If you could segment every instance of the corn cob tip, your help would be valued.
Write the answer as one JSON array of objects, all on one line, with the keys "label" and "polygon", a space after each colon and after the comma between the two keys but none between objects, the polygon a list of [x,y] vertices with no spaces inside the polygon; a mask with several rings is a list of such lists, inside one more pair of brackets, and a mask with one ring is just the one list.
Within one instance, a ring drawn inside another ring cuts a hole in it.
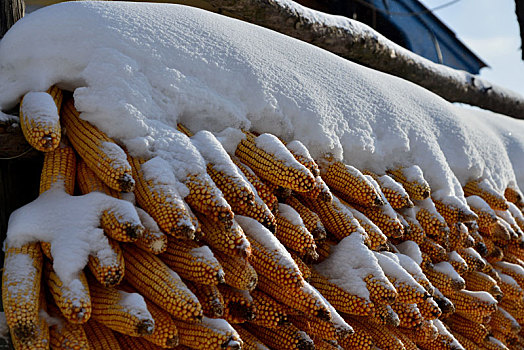
[{"label": "corn cob tip", "polygon": [[374,200],[374,204],[377,206],[383,206],[385,204],[383,200],[380,196],[376,196]]},{"label": "corn cob tip", "polygon": [[135,181],[132,176],[132,175],[128,173],[124,173],[117,181],[120,187],[123,192],[132,192],[134,189],[135,185]]},{"label": "corn cob tip", "polygon": [[137,333],[141,335],[141,336],[145,335],[149,335],[153,333],[154,329],[154,322],[150,319],[144,319],[146,320],[142,320],[137,326]]},{"label": "corn cob tip", "polygon": [[225,283],[225,272],[221,269],[217,272],[217,276],[216,276],[219,283]]},{"label": "corn cob tip", "polygon": [[197,233],[194,226],[191,224],[184,224],[182,225],[173,227],[171,230],[171,234],[175,236],[180,236],[190,240],[198,240],[196,236]]},{"label": "corn cob tip", "polygon": [[145,231],[145,227],[139,224],[134,224],[136,225],[131,225],[126,227],[125,230],[126,235],[131,238],[133,239],[137,239],[143,236],[143,235]]},{"label": "corn cob tip", "polygon": [[231,350],[241,350],[242,348],[242,344],[237,341],[234,336],[230,336],[227,341],[222,344],[221,343],[221,348]]}]

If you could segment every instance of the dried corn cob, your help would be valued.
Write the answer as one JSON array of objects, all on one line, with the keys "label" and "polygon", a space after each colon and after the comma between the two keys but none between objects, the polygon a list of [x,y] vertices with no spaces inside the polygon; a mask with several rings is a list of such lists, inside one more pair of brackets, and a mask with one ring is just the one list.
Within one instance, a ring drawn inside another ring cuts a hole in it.
[{"label": "dried corn cob", "polygon": [[437,338],[431,341],[420,344],[424,350],[448,350],[463,349],[460,344],[440,320],[432,321],[438,330],[438,334]]},{"label": "dried corn cob", "polygon": [[[158,305],[175,317],[187,320],[194,320],[199,319],[202,315],[202,309],[195,295],[188,290],[177,274],[166,266],[158,257],[133,246],[128,244],[123,251],[126,262],[126,280],[144,296],[153,302]],[[151,275],[151,271],[156,272]]]},{"label": "dried corn cob", "polygon": [[135,183],[131,174],[131,167],[127,161],[125,153],[115,142],[102,132],[87,122],[79,118],[79,114],[74,105],[73,99],[69,99],[63,106],[61,115],[68,137],[78,154],[85,160],[87,164],[95,173],[100,178],[110,187],[118,191],[129,192],[133,190]]},{"label": "dried corn cob", "polygon": [[249,257],[251,254],[251,245],[242,228],[237,222],[236,220],[233,220],[233,224],[229,227],[214,222],[210,219],[202,215],[198,215],[198,219],[201,224],[202,231],[204,235],[203,240],[211,247],[215,250],[224,253],[225,255],[234,256],[245,258]]},{"label": "dried corn cob", "polygon": [[136,207],[137,213],[145,229],[141,237],[138,238],[134,243],[140,248],[151,253],[156,255],[164,252],[167,248],[168,243],[168,239],[166,235],[160,231],[160,229],[157,224],[151,216],[146,212],[140,208]]},{"label": "dried corn cob", "polygon": [[442,200],[438,200],[432,197],[432,200],[436,208],[439,213],[445,220],[448,225],[454,225],[460,222],[469,222],[477,220],[478,216],[464,203],[457,197],[449,196]]},{"label": "dried corn cob", "polygon": [[354,208],[361,212],[380,228],[380,229],[387,237],[392,238],[401,238],[404,233],[404,227],[402,223],[397,216],[397,214],[389,204],[385,200],[383,205],[378,207],[364,207],[353,205]]},{"label": "dried corn cob", "polygon": [[320,175],[320,172],[318,166],[303,143],[297,140],[294,140],[286,144],[286,147],[299,163],[305,166],[315,177]]},{"label": "dried corn cob", "polygon": [[516,334],[520,332],[522,328],[514,317],[502,308],[498,306],[498,309],[491,315],[491,319],[489,325],[492,329],[500,332],[505,335]]},{"label": "dried corn cob", "polygon": [[308,265],[295,253],[291,251],[290,250],[290,254],[293,259],[297,265],[303,276],[304,280],[309,281],[309,280],[311,276],[311,271]]},{"label": "dried corn cob", "polygon": [[506,311],[511,314],[511,316],[515,318],[519,324],[523,324],[524,320],[524,302],[520,301],[511,300],[506,298],[501,298],[503,299],[499,302],[498,306],[503,308]]},{"label": "dried corn cob", "polygon": [[258,289],[267,294],[279,302],[293,309],[295,309],[305,314],[326,320],[330,319],[330,313],[328,307],[319,293],[306,282],[300,287],[292,287],[292,289],[285,289],[280,286],[275,285],[274,281],[267,278],[263,275],[259,275]]},{"label": "dried corn cob", "polygon": [[177,240],[171,237],[168,242],[168,247],[166,251],[159,255],[160,259],[172,269],[178,273],[182,278],[202,284],[217,285],[224,282],[224,270],[211,251],[208,246],[199,246],[196,242],[183,240]]},{"label": "dried corn cob", "polygon": [[488,335],[489,331],[484,325],[477,323],[471,321],[456,314],[454,314],[447,319],[447,322],[451,329],[456,332],[473,341],[478,344],[483,342],[483,341]]},{"label": "dried corn cob", "polygon": [[415,165],[408,167],[403,167],[392,170],[388,170],[387,173],[395,180],[401,184],[409,195],[411,200],[422,200],[427,198],[431,195],[431,190],[429,185],[425,179],[424,179],[422,171],[417,165]]},{"label": "dried corn cob", "polygon": [[340,240],[354,232],[358,232],[359,234],[366,235],[364,230],[343,203],[335,197],[331,203],[322,201],[317,199],[311,199],[301,196],[301,199],[306,206],[312,210],[318,215],[324,226],[337,240]]},{"label": "dried corn cob", "polygon": [[91,318],[88,322],[83,325],[84,329],[90,345],[90,349],[95,350],[105,350],[109,349],[114,350],[121,350],[120,346],[112,330],[102,324],[98,322]]},{"label": "dried corn cob", "polygon": [[315,185],[311,191],[302,193],[303,196],[312,199],[317,199],[324,202],[331,202],[333,199],[333,195],[329,187],[328,186],[321,177],[322,176],[316,176],[315,179]]},{"label": "dried corn cob", "polygon": [[82,325],[70,323],[62,319],[63,324],[59,325],[55,325],[51,326],[49,330],[50,338],[50,345],[52,349],[63,350],[61,349],[87,350],[91,348],[88,341],[87,336]]},{"label": "dried corn cob", "polygon": [[87,265],[94,276],[102,285],[109,286],[114,286],[120,283],[120,282],[124,276],[125,268],[124,258],[122,253],[122,249],[117,241],[108,238],[109,249],[107,251],[97,252],[97,256],[89,255],[88,263]]},{"label": "dried corn cob", "polygon": [[419,244],[420,250],[428,255],[433,263],[436,263],[444,261],[448,259],[446,251],[443,247],[432,239],[428,237],[424,237],[424,238],[421,244]]},{"label": "dried corn cob", "polygon": [[524,286],[524,267],[520,265],[507,262],[498,262],[494,264],[494,267],[500,272],[510,276],[514,278],[521,288],[523,288]]},{"label": "dried corn cob", "polygon": [[466,249],[461,249],[456,252],[465,260],[470,270],[476,270],[480,271],[483,270],[486,264],[485,260],[472,248],[464,248]]},{"label": "dried corn cob", "polygon": [[418,244],[422,244],[425,237],[425,233],[422,227],[414,215],[409,214],[409,211],[403,210],[404,211],[399,211],[399,215],[408,223],[409,229],[405,230],[402,240],[409,240],[413,241]]},{"label": "dried corn cob", "polygon": [[275,328],[281,325],[289,323],[288,316],[285,308],[273,298],[261,291],[256,289],[250,293],[257,311],[257,316],[251,323],[265,327],[270,328]]},{"label": "dried corn cob", "polygon": [[247,217],[237,216],[237,220],[251,243],[252,251],[252,255],[249,259],[249,261],[256,271],[259,276],[264,275],[270,279],[274,283],[278,283],[284,287],[289,287],[293,286],[300,287],[303,282],[303,277],[298,267],[289,254],[272,233],[256,221]]},{"label": "dried corn cob", "polygon": [[236,331],[224,319],[212,319],[205,317],[203,317],[201,322],[195,323],[177,320],[174,321],[179,332],[179,336],[180,344],[199,349],[216,350],[221,350],[225,349],[238,350],[242,349],[242,341]]},{"label": "dried corn cob", "polygon": [[45,154],[43,167],[40,179],[40,188],[39,190],[40,194],[51,188],[55,184],[60,184],[68,194],[73,195],[75,183],[76,161],[76,157],[73,148],[64,145],[64,146],[58,148],[51,152]]},{"label": "dried corn cob", "polygon": [[316,336],[322,338],[320,339],[335,340],[336,342],[336,331],[332,322],[319,320],[311,317],[306,317],[299,315],[294,315],[290,316],[291,323],[296,327],[305,332],[310,336]]},{"label": "dried corn cob", "polygon": [[391,326],[387,326],[388,331],[392,333],[401,341],[404,346],[406,350],[419,350],[416,343],[412,340],[400,330],[400,328],[395,327]]},{"label": "dried corn cob", "polygon": [[489,336],[483,341],[482,345],[484,349],[491,350],[509,350],[507,346],[498,339],[494,337],[490,336]]},{"label": "dried corn cob", "polygon": [[276,215],[277,225],[276,236],[283,245],[296,252],[301,256],[307,255],[309,257],[314,260],[318,257],[318,255],[315,250],[316,246],[314,239],[310,232],[306,228],[299,214],[291,207],[285,204],[279,203],[278,209],[278,214]]},{"label": "dried corn cob", "polygon": [[22,344],[29,344],[32,342],[38,342],[42,335],[39,333],[42,332],[39,316],[39,310],[40,290],[43,260],[42,254],[39,243],[30,243],[19,247],[11,247],[6,244],[5,249],[5,253],[4,268],[2,276],[2,301],[7,323],[13,336],[17,338],[18,343]]},{"label": "dried corn cob", "polygon": [[508,186],[505,190],[504,192],[504,196],[507,201],[514,204],[519,208],[520,208],[524,205],[523,201],[524,197],[522,193],[519,188],[515,186],[515,187]]},{"label": "dried corn cob", "polygon": [[329,187],[340,194],[343,199],[349,202],[359,204],[366,207],[371,206],[377,206],[383,204],[382,198],[375,188],[359,170],[351,166],[346,165],[339,161],[325,160],[321,166],[323,180],[327,183]]},{"label": "dried corn cob", "polygon": [[202,307],[204,315],[211,318],[219,318],[223,316],[224,310],[224,300],[217,286],[198,284],[187,281],[184,281],[186,285],[190,290],[198,299]]},{"label": "dried corn cob", "polygon": [[366,331],[365,327],[362,326],[357,322],[353,320],[349,317],[345,317],[345,321],[354,329],[354,333],[346,338],[339,341],[339,343],[344,349],[348,350],[353,349],[366,350],[370,350],[374,347],[374,343],[372,338],[370,334]]},{"label": "dried corn cob", "polygon": [[464,348],[466,350],[480,350],[478,344],[471,340],[463,336],[463,335],[452,330],[450,330],[450,332]]},{"label": "dried corn cob", "polygon": [[46,152],[52,151],[58,147],[61,137],[61,129],[59,117],[59,111],[61,106],[62,96],[62,91],[53,85],[47,92],[30,92],[25,95],[20,103],[20,125],[25,138],[30,145],[39,151]]},{"label": "dried corn cob", "polygon": [[[253,171],[253,170],[243,163],[237,158],[233,157],[232,159],[233,161],[256,190],[256,193],[262,200],[271,211],[274,211],[278,202],[278,200],[271,190]],[[241,215],[250,216],[245,214],[239,214]]]},{"label": "dried corn cob", "polygon": [[524,231],[524,215],[519,207],[517,207],[514,203],[508,202],[509,210],[511,214],[516,222],[520,229]]},{"label": "dried corn cob", "polygon": [[93,319],[118,332],[134,336],[141,336],[152,333],[154,329],[154,321],[148,309],[142,296],[137,293],[129,293],[100,285],[95,280],[90,280],[89,287],[92,303],[92,315]]},{"label": "dried corn cob", "polygon": [[230,256],[215,251],[215,256],[225,272],[225,283],[238,289],[245,290],[253,290],[257,284],[258,278],[257,273],[247,259],[235,256]]},{"label": "dried corn cob", "polygon": [[276,350],[289,350],[294,349],[307,350],[311,350],[315,349],[314,344],[308,334],[300,330],[296,327],[290,324],[281,326],[276,328],[267,328],[260,326],[254,326],[247,323],[243,327],[265,344]]},{"label": "dried corn cob", "polygon": [[524,291],[515,280],[510,276],[499,271],[499,275],[501,280],[498,284],[504,296],[504,298],[517,301],[524,300]]},{"label": "dried corn cob", "polygon": [[368,319],[363,317],[358,317],[352,316],[350,320],[352,327],[354,323],[359,325],[370,335],[372,339],[374,344],[381,349],[386,350],[406,350],[401,340],[394,334],[390,332],[386,328],[382,326],[372,319]]},{"label": "dried corn cob", "polygon": [[496,300],[500,300],[503,295],[501,290],[497,283],[493,278],[486,274],[479,271],[471,271],[463,276],[466,282],[466,289],[473,291],[486,291],[490,293]]},{"label": "dried corn cob", "polygon": [[76,176],[79,189],[82,194],[86,194],[91,192],[98,191],[106,194],[115,198],[122,199],[122,194],[119,192],[109,187],[100,179],[97,176],[88,166],[86,162],[80,157],[77,162],[76,172]]},{"label": "dried corn cob", "polygon": [[431,198],[428,198],[423,201],[418,201],[415,208],[416,214],[416,218],[423,228],[426,234],[434,238],[441,238],[445,236],[446,240],[449,235],[449,229],[443,217],[436,210]]},{"label": "dried corn cob", "polygon": [[467,226],[462,223],[457,223],[449,226],[450,231],[449,236],[449,242],[450,250],[454,251],[466,248],[468,236],[469,236],[469,232]]},{"label": "dried corn cob", "polygon": [[479,196],[487,202],[492,209],[497,210],[507,210],[508,206],[505,199],[503,195],[499,194],[487,180],[474,180],[469,182],[463,187],[465,196]]},{"label": "dried corn cob", "polygon": [[257,137],[248,134],[238,145],[235,154],[241,161],[247,165],[261,178],[280,186],[291,189],[298,192],[308,192],[314,187],[315,183],[314,177],[309,170],[297,161],[293,156],[285,147],[278,138],[270,134],[263,134]]},{"label": "dried corn cob", "polygon": [[243,341],[243,345],[242,349],[247,350],[268,350],[270,349],[257,338],[252,334],[240,325],[233,325],[233,327],[237,332],[240,336]]},{"label": "dried corn cob", "polygon": [[438,305],[433,298],[428,298],[416,304],[423,318],[427,320],[433,320],[440,317],[442,315],[442,311],[440,309]]},{"label": "dried corn cob", "polygon": [[462,276],[470,270],[471,270],[464,259],[455,251],[452,251],[448,253],[449,260],[448,261],[453,267],[458,274]]},{"label": "dried corn cob", "polygon": [[336,309],[344,313],[362,316],[373,315],[375,311],[374,303],[360,295],[354,294],[331,282],[314,269],[311,269],[312,274],[311,283]]},{"label": "dried corn cob", "polygon": [[327,340],[323,339],[320,337],[313,335],[309,337],[313,340],[314,344],[316,350],[343,350],[343,349],[338,343],[336,340]]},{"label": "dried corn cob", "polygon": [[[133,175],[137,182],[135,192],[137,203],[151,215],[163,232],[181,238],[193,238],[195,233],[195,228],[192,222],[191,215],[189,211],[177,189],[180,184],[168,169],[172,169],[168,163],[159,158],[155,158],[147,162],[139,158],[128,156],[128,160],[132,167]],[[163,169],[161,178],[154,175],[154,170]]]},{"label": "dried corn cob", "polygon": [[414,204],[410,199],[407,193],[400,183],[396,182],[393,178],[388,175],[384,175],[380,176],[370,171],[363,171],[364,174],[372,176],[379,185],[382,192],[391,206],[395,209],[411,208]]},{"label": "dried corn cob", "polygon": [[154,320],[154,329],[153,333],[144,335],[144,339],[163,348],[171,348],[177,346],[179,342],[177,329],[175,324],[172,319],[170,314],[153,303],[146,300],[147,309],[151,314],[151,315]]},{"label": "dried corn cob", "polygon": [[437,338],[439,333],[437,328],[432,321],[427,320],[423,320],[420,326],[415,328],[399,328],[404,335],[417,344],[421,344],[424,343],[429,342]]},{"label": "dried corn cob", "polygon": [[234,288],[227,285],[219,285],[218,288],[224,300],[224,314],[222,318],[232,324],[237,323],[241,323],[254,320],[257,316],[257,309],[252,297],[248,291]]},{"label": "dried corn cob", "polygon": [[90,318],[92,308],[87,279],[83,271],[79,272],[76,279],[66,284],[63,283],[53,269],[50,262],[46,262],[44,265],[44,275],[49,291],[62,314],[68,322],[77,324],[80,323],[85,323]]},{"label": "dried corn cob", "polygon": [[394,327],[398,327],[400,323],[400,320],[398,316],[395,312],[391,307],[392,306],[388,304],[374,303],[375,309],[375,315],[372,317],[381,324],[386,325],[391,325]]},{"label": "dried corn cob", "polygon": [[447,296],[449,297],[449,295],[456,291],[459,291],[465,288],[465,282],[463,278],[459,275],[455,271],[450,263],[446,262],[441,262],[432,266],[427,265],[422,268],[426,276],[435,287],[436,287]]},{"label": "dried corn cob", "polygon": [[[37,315],[35,327],[33,329],[31,338],[24,337],[20,338],[16,336],[16,329],[10,328],[11,338],[13,345],[16,350],[48,350],[50,341],[49,325],[46,319],[43,315]],[[40,306],[44,306],[43,296],[41,295]]]},{"label": "dried corn cob", "polygon": [[345,207],[352,213],[354,217],[360,224],[367,234],[368,238],[368,242],[370,249],[378,249],[386,245],[387,239],[386,235],[382,232],[378,226],[377,226],[369,219],[363,214],[357,210],[349,206]]},{"label": "dried corn cob", "polygon": [[488,292],[480,291],[475,292],[466,290],[461,290],[450,294],[449,298],[453,303],[456,309],[456,313],[466,318],[470,319],[481,320],[486,316],[491,315],[497,308],[497,302]]},{"label": "dried corn cob", "polygon": [[400,321],[399,326],[403,328],[414,328],[421,325],[424,318],[423,317],[416,304],[411,304],[396,302],[390,305],[394,311],[398,316]]}]

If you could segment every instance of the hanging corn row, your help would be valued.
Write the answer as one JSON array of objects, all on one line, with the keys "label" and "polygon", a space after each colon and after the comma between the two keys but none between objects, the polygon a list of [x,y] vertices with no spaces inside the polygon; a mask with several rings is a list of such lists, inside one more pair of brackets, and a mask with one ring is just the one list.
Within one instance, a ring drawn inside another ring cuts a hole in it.
[{"label": "hanging corn row", "polygon": [[[122,192],[133,192],[137,204],[101,210],[99,224],[107,238],[104,251],[89,256],[86,268],[77,274],[74,285],[60,277],[60,266],[53,266],[53,244],[46,242],[7,246],[2,283],[3,306],[15,349],[77,348],[82,349],[242,349],[516,349],[524,347],[524,218],[521,191],[513,187],[498,192],[487,180],[477,179],[464,185],[466,200],[455,197],[436,198],[418,165],[389,169],[385,175],[359,169],[330,158],[314,160],[302,143],[295,141],[285,144],[273,135],[247,132],[234,153],[229,155],[210,131],[193,132],[179,124],[178,128],[202,154],[206,171],[178,180],[165,160],[134,157],[104,133],[80,118],[72,99],[66,99],[62,108],[62,92],[55,87],[35,98],[29,92],[21,103],[20,118],[24,134],[32,146],[46,153],[40,186],[41,192],[62,190],[70,196],[98,192],[109,198],[129,198]],[[48,101],[44,108],[35,108],[34,101]],[[50,324],[48,314],[63,325]]]}]

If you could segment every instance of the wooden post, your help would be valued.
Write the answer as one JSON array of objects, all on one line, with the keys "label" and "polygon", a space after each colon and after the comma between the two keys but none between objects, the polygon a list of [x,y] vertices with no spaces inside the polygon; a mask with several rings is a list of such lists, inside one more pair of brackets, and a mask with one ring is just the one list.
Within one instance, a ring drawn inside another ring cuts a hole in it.
[{"label": "wooden post", "polygon": [[24,16],[25,10],[25,5],[24,0],[2,0],[0,7],[0,40],[10,27],[18,20]]}]

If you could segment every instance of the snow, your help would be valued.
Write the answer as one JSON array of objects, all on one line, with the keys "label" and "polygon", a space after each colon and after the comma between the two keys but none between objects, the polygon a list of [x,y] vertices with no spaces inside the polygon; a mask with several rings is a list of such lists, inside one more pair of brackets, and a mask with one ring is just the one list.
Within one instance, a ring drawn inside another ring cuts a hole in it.
[{"label": "snow", "polygon": [[440,334],[446,337],[451,339],[452,341],[450,345],[451,347],[449,348],[456,350],[465,350],[464,348],[448,330],[443,323],[438,319],[436,319],[431,321],[433,324],[437,329]]},{"label": "snow", "polygon": [[[129,293],[124,291],[118,290],[118,293],[120,297],[118,304],[120,306],[128,313],[137,318],[141,320],[152,320],[153,318],[148,310],[143,296],[138,293]],[[153,331],[154,324],[148,325],[148,328],[151,328],[150,331]]]},{"label": "snow", "polygon": [[440,262],[433,265],[434,270],[443,274],[447,276],[456,281],[460,281],[461,284],[465,284],[465,282],[463,278],[457,273],[453,267],[449,262],[443,261],[444,262]]},{"label": "snow", "polygon": [[303,165],[299,163],[286,147],[275,135],[265,133],[255,138],[255,142],[256,146],[264,151],[269,154],[273,155],[277,159],[281,161],[285,166],[294,168],[312,176],[308,169]]},{"label": "snow", "polygon": [[302,158],[308,159],[312,159],[312,158],[308,150],[303,143],[297,140],[294,140],[286,144],[286,148],[291,151],[294,155],[304,157]]},{"label": "snow", "polygon": [[31,299],[32,293],[26,291],[32,291],[34,281],[37,277],[37,270],[34,265],[33,259],[27,254],[20,253],[18,254],[10,254],[5,257],[3,274],[8,275],[9,277],[7,285],[5,286],[8,294],[12,296],[17,296],[20,303],[31,303]]},{"label": "snow", "polygon": [[297,211],[290,206],[286,204],[280,203],[278,203],[278,214],[280,215],[288,221],[293,225],[298,226],[304,226],[303,220],[302,219]]},{"label": "snow", "polygon": [[403,186],[388,175],[383,175],[377,178],[377,180],[380,185],[380,186],[385,188],[390,189],[395,192],[400,194],[403,197],[408,197],[408,195]]},{"label": "snow", "polygon": [[512,271],[514,273],[520,275],[524,277],[524,269],[522,266],[515,264],[503,261],[498,261],[500,262],[495,262],[493,265],[496,267]]},{"label": "snow", "polygon": [[393,254],[393,256],[379,252],[374,252],[374,254],[377,259],[380,266],[385,274],[391,278],[395,279],[394,285],[404,283],[410,286],[410,287],[418,289],[419,293],[425,294],[425,290],[413,277],[408,271],[403,268],[403,267]]},{"label": "snow", "polygon": [[210,261],[217,261],[213,254],[212,250],[207,246],[200,246],[202,247],[193,248],[190,250],[192,258],[193,259],[200,259]]},{"label": "snow", "polygon": [[[218,133],[229,127],[273,133],[286,141],[300,140],[315,159],[329,155],[361,168],[384,174],[386,169],[417,164],[434,191],[445,195],[463,196],[461,185],[474,178],[486,178],[499,192],[510,184],[524,186],[524,161],[520,155],[524,149],[523,122],[489,112],[467,109],[451,104],[422,88],[398,78],[368,69],[313,46],[257,26],[201,10],[178,5],[111,2],[73,2],[54,5],[29,14],[11,28],[0,44],[0,109],[7,112],[28,91],[43,91],[55,83],[74,92],[75,104],[84,119],[89,121],[126,146],[133,155],[161,156],[171,163],[181,181],[190,173],[203,168],[203,161],[186,137],[174,129],[179,121],[192,130],[206,129]],[[467,80],[466,74],[433,64],[401,49],[367,27],[346,18],[325,15],[305,9],[291,2],[280,0],[285,6],[296,7],[308,17],[330,25],[337,25],[352,33],[365,33],[428,66],[458,79]]]},{"label": "snow", "polygon": [[487,212],[495,216],[495,212],[489,205],[485,200],[478,196],[468,196],[466,199],[468,205],[482,211]]},{"label": "snow", "polygon": [[473,291],[465,290],[465,289],[460,291],[460,293],[466,294],[471,296],[472,297],[480,300],[487,303],[492,304],[497,304],[497,302],[491,294],[487,292],[483,291]]},{"label": "snow", "polygon": [[340,241],[337,245],[332,247],[330,256],[326,260],[314,266],[318,272],[323,275],[331,282],[353,295],[369,300],[369,292],[364,281],[365,278],[371,275],[380,280],[389,283],[380,266],[377,259],[371,250],[366,247],[364,243],[364,237],[361,235],[352,234]]},{"label": "snow", "polygon": [[518,208],[515,204],[508,201],[507,203],[509,207],[509,211],[516,221],[518,223],[524,224],[524,216],[522,212]]},{"label": "snow", "polygon": [[[229,335],[234,334],[239,338],[240,338],[237,333],[236,331],[226,320],[217,318],[209,318],[205,316],[202,317],[201,323],[206,326],[213,330],[213,331],[223,335]],[[230,340],[230,342],[232,341],[234,340]]]},{"label": "snow", "polygon": [[401,253],[406,255],[412,259],[419,265],[423,262],[422,254],[420,249],[417,243],[413,241],[406,241],[396,245],[396,247],[399,251]]},{"label": "snow", "polygon": [[450,261],[454,261],[466,266],[468,266],[467,265],[466,261],[462,258],[462,256],[455,251],[452,251],[448,253],[448,256]]},{"label": "snow", "polygon": [[21,106],[21,111],[25,117],[37,123],[40,123],[48,125],[56,125],[59,121],[59,117],[56,104],[55,103],[52,96],[44,92],[29,92],[24,96],[22,105]]},{"label": "snow", "polygon": [[512,277],[506,274],[502,273],[498,271],[498,273],[502,282],[513,286],[515,288],[520,289],[520,287],[516,280]]},{"label": "snow", "polygon": [[53,257],[53,268],[63,283],[67,285],[76,279],[77,274],[86,264],[90,254],[99,258],[101,265],[110,265],[116,261],[116,257],[108,242],[107,238],[99,227],[101,213],[116,207],[118,212],[133,215],[139,220],[133,205],[126,201],[117,199],[95,191],[82,196],[71,196],[64,192],[62,183],[57,183],[40,195],[37,199],[12,213],[9,220],[6,242],[9,246],[18,247],[28,242],[41,241],[51,243],[51,253]]},{"label": "snow", "polygon": [[429,282],[418,263],[413,259],[409,256],[401,253],[381,252],[384,255],[396,260],[402,267],[404,269],[414,277],[420,280],[423,280]]},{"label": "snow", "polygon": [[463,251],[470,256],[472,256],[476,259],[481,261],[485,261],[482,257],[473,247],[468,247],[470,248],[465,248]]}]

